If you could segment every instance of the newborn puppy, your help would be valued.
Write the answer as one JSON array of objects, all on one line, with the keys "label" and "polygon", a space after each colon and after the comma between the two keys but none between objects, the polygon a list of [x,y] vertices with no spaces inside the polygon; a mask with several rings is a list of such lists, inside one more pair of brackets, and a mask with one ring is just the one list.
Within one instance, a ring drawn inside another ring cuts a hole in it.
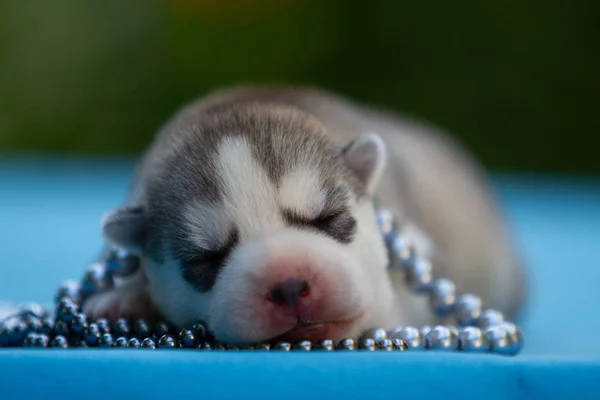
[{"label": "newborn puppy", "polygon": [[484,178],[469,156],[437,131],[345,100],[332,94],[308,88],[282,87],[239,87],[214,93],[184,108],[164,126],[138,167],[128,202],[106,216],[102,229],[109,243],[139,255],[143,264],[137,275],[110,291],[93,295],[83,307],[92,318],[107,317],[165,318],[181,328],[203,320],[219,341],[241,345],[276,340],[318,339],[352,337],[369,328],[435,322],[425,300],[409,292],[399,271],[388,269],[388,253],[378,227],[374,201],[392,211],[418,252],[437,261],[435,273],[454,279],[458,290],[479,293],[486,305],[513,315],[522,301],[522,280],[518,259]]}]

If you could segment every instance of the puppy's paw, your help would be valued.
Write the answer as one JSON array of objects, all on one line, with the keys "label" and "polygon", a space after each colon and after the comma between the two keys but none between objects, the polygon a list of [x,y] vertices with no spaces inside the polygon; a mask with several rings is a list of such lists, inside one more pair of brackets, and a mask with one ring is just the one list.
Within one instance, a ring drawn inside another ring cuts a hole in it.
[{"label": "puppy's paw", "polygon": [[86,300],[83,306],[83,311],[90,320],[95,320],[101,318],[105,318],[112,322],[119,318],[123,318],[131,320],[144,319],[148,321],[156,321],[161,318],[160,314],[155,307],[147,292],[144,288],[130,287],[121,287],[109,291],[96,294]]}]

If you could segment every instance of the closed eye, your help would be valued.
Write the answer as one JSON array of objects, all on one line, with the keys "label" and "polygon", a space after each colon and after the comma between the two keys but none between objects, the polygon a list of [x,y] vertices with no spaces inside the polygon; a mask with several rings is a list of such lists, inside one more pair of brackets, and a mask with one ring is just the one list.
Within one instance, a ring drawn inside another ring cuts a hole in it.
[{"label": "closed eye", "polygon": [[202,291],[208,291],[213,287],[220,271],[225,264],[235,246],[238,244],[238,233],[235,229],[230,236],[226,244],[219,248],[210,250],[202,249],[196,250],[193,255],[183,259],[181,265],[183,277],[186,281]]},{"label": "closed eye", "polygon": [[224,249],[214,250],[205,250],[201,251],[196,255],[184,261],[185,265],[189,267],[195,267],[199,266],[219,264],[223,259],[229,252],[225,247]]},{"label": "closed eye", "polygon": [[321,214],[316,219],[308,219],[290,210],[283,210],[283,217],[288,223],[295,226],[318,230],[326,234],[340,242],[346,244],[351,242],[356,230],[356,220],[345,210],[342,209]]},{"label": "closed eye", "polygon": [[328,214],[324,214],[319,216],[314,220],[310,223],[314,226],[320,229],[322,229],[326,227],[343,214],[342,210]]}]

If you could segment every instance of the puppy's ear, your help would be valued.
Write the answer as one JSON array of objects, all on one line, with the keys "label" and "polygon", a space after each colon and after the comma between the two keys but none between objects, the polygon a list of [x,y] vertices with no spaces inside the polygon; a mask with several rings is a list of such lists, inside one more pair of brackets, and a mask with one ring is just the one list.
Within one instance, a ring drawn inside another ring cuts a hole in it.
[{"label": "puppy's ear", "polygon": [[365,133],[342,149],[341,153],[345,163],[355,176],[364,186],[366,195],[372,195],[376,186],[380,179],[386,165],[386,147],[380,136],[374,133]]},{"label": "puppy's ear", "polygon": [[102,223],[102,232],[107,241],[118,247],[128,250],[134,253],[140,254],[142,250],[146,237],[147,223],[147,218],[144,208],[140,206],[123,206],[107,213],[104,217]]}]

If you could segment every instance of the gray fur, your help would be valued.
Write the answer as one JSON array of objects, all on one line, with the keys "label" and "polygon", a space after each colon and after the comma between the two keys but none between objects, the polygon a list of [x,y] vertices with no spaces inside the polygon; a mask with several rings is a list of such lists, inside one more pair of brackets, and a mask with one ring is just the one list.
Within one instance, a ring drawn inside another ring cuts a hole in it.
[{"label": "gray fur", "polygon": [[[159,265],[167,258],[186,259],[195,254],[184,226],[182,207],[193,199],[219,206],[224,200],[214,154],[223,137],[242,137],[250,143],[253,155],[274,185],[278,186],[283,175],[301,160],[315,166],[319,172],[326,197],[325,213],[340,213],[342,217],[328,233],[341,243],[352,241],[353,223],[345,211],[350,197],[359,201],[371,201],[373,196],[409,225],[408,234],[422,252],[436,260],[444,260],[444,264],[436,263],[436,273],[453,278],[459,291],[480,293],[487,306],[497,308],[511,315],[519,309],[523,299],[524,283],[519,257],[484,174],[471,156],[436,129],[353,103],[332,94],[308,88],[280,87],[239,87],[214,93],[184,108],[163,127],[139,166],[132,188],[129,204],[143,209],[146,220],[144,255]],[[397,315],[390,320],[415,323],[432,323],[424,299],[417,299],[405,290],[401,274],[390,272],[389,277],[395,289]],[[351,144],[370,132],[378,133],[386,144],[387,166],[377,187],[370,187],[371,174],[375,173],[378,147],[367,143],[368,157],[345,159],[353,150]],[[219,270],[201,269],[184,272],[189,280],[198,282],[199,290],[210,290]],[[288,224],[320,229],[284,210],[280,210]],[[422,231],[433,246],[423,239]],[[244,242],[246,237],[237,237],[237,241]]]},{"label": "gray fur", "polygon": [[[376,132],[387,145],[387,167],[374,195],[400,219],[408,222],[428,235],[433,245],[430,256],[434,258],[437,274],[454,278],[458,291],[481,293],[486,304],[513,316],[520,309],[524,301],[526,283],[522,257],[510,232],[510,227],[490,185],[486,174],[472,155],[442,131],[423,122],[405,119],[394,113],[367,107],[326,91],[305,87],[282,87],[249,86],[222,90],[202,100],[199,104],[242,104],[248,101],[260,101],[293,106],[313,116],[325,127],[329,141],[336,146],[343,147],[367,132]],[[424,300],[414,300],[408,292],[400,291],[399,303],[415,304],[413,320],[430,324],[430,320],[421,315],[427,312]],[[391,278],[401,287],[402,275],[392,274]]]},{"label": "gray fur", "polygon": [[[362,189],[360,179],[356,179],[340,160],[340,149],[327,140],[323,127],[309,115],[297,109],[252,102],[246,104],[201,108],[190,108],[185,110],[166,126],[154,147],[152,158],[146,160],[146,168],[152,168],[152,173],[139,172],[145,181],[139,187],[139,202],[144,208],[148,219],[145,255],[161,263],[167,252],[177,259],[189,257],[192,245],[188,240],[189,232],[182,230],[182,206],[193,199],[218,204],[223,200],[220,189],[223,185],[214,164],[214,155],[218,144],[225,136],[232,137],[242,136],[251,143],[254,157],[264,169],[274,184],[278,185],[282,175],[301,162],[312,164],[322,173],[323,188],[327,194],[325,214],[340,213],[340,218],[327,225],[315,226],[343,242],[351,241],[351,228],[353,223],[350,217],[344,215],[348,193],[346,188],[354,188],[354,195],[359,195]],[[345,180],[349,186],[339,186],[340,180]],[[342,232],[349,229],[349,234]]]}]

